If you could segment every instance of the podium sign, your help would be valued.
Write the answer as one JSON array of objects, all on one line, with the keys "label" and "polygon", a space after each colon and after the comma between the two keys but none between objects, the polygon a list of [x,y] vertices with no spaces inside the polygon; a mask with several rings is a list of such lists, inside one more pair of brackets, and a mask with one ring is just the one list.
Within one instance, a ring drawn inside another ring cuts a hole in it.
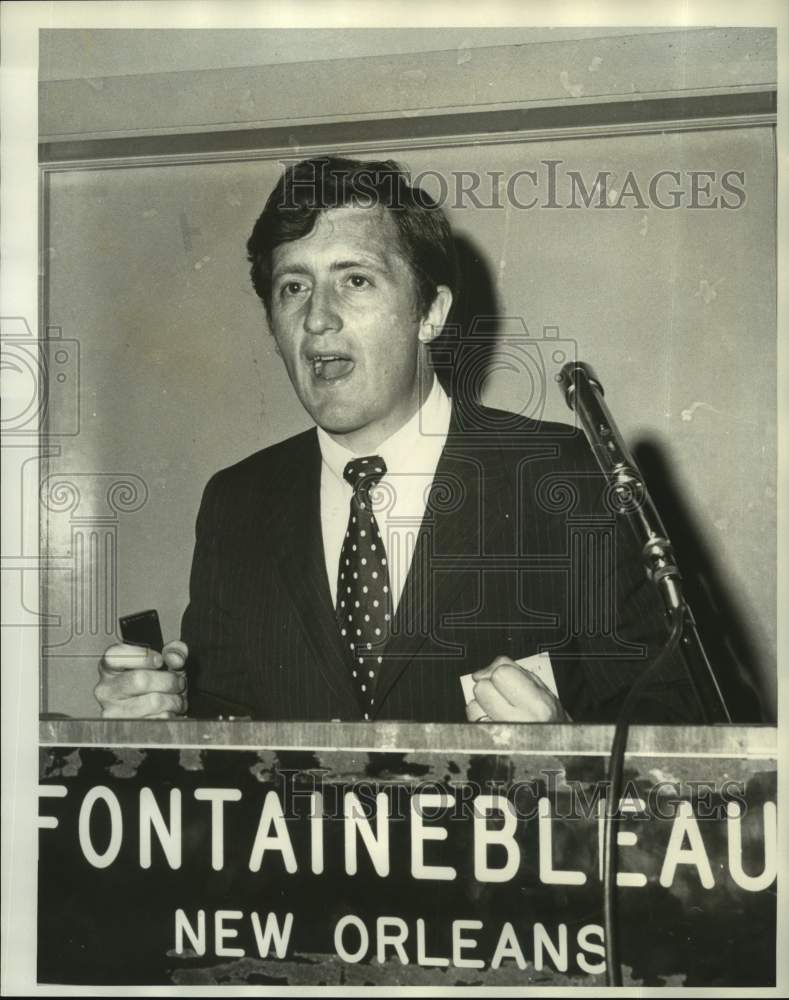
[{"label": "podium sign", "polygon": [[[42,723],[38,916],[38,978],[42,984],[224,986],[228,985],[599,986],[605,982],[600,859],[610,727],[386,724],[122,723],[70,722]],[[776,981],[776,730],[765,727],[635,727],[631,732],[618,830],[618,923],[626,986],[770,986]]]}]

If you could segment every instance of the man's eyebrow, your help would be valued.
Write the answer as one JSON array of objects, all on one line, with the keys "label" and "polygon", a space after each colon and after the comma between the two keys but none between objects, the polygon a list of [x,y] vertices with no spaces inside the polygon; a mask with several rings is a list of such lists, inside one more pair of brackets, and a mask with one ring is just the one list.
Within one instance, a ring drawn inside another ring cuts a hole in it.
[{"label": "man's eyebrow", "polygon": [[301,274],[310,276],[312,272],[308,267],[297,264],[288,265],[282,264],[274,267],[272,274],[272,279],[276,279],[283,274]]},{"label": "man's eyebrow", "polygon": [[333,262],[329,268],[333,271],[338,271],[352,269],[357,267],[362,268],[375,268],[382,271],[390,271],[390,266],[388,260],[385,256],[376,256],[365,257],[354,259],[341,260]]},{"label": "man's eyebrow", "polygon": [[[354,268],[372,268],[384,273],[391,273],[392,269],[389,256],[385,254],[366,255],[334,261],[330,264],[330,270],[336,272],[350,270]],[[277,265],[272,272],[272,280],[276,280],[285,274],[289,275],[294,274],[312,276],[312,269],[307,265],[296,263],[290,264],[284,262]]]}]

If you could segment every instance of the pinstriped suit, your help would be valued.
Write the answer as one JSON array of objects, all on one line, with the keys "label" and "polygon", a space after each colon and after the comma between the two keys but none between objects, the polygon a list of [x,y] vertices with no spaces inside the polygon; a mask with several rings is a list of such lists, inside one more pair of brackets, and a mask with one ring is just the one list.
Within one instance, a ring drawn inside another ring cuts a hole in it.
[{"label": "pinstriped suit", "polygon": [[[603,484],[583,435],[561,425],[534,422],[499,411],[453,407],[453,415],[375,692],[376,718],[443,722],[466,721],[459,676],[489,664],[500,653],[517,659],[547,648],[554,666],[560,699],[575,721],[609,721],[636,674],[650,661],[666,635],[661,606],[642,569],[627,525],[609,513],[603,501]],[[319,510],[321,455],[314,428],[266,449],[213,476],[206,488],[198,517],[190,596],[180,633],[189,646],[190,712],[212,714],[200,705],[205,694],[245,704],[256,719],[314,720],[363,718],[350,677],[349,654],[340,637],[326,577]],[[700,717],[680,661],[673,661],[655,681],[635,716],[643,722],[690,722]]]}]

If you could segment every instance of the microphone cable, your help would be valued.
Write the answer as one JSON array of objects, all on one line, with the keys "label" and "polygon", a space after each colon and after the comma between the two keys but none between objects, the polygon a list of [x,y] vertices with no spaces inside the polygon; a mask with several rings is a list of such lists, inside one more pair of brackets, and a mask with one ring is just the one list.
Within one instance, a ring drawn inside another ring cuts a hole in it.
[{"label": "microphone cable", "polygon": [[606,970],[606,985],[611,986],[622,986],[622,972],[618,952],[616,920],[616,834],[618,806],[621,790],[630,715],[633,707],[653,676],[659,673],[659,669],[677,649],[684,628],[684,606],[672,609],[669,618],[670,633],[665,645],[654,661],[643,672],[630,689],[622,705],[615,724],[615,728],[608,764],[608,795],[603,832],[603,862],[602,866],[604,939]]}]

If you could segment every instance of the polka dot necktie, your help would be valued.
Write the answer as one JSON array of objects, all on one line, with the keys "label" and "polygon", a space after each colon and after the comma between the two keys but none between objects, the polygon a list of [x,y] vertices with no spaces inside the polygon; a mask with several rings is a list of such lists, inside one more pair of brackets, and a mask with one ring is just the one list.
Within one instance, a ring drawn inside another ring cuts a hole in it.
[{"label": "polka dot necktie", "polygon": [[341,634],[350,651],[352,659],[352,674],[365,718],[370,719],[375,709],[375,687],[383,662],[384,648],[391,632],[392,602],[386,553],[370,499],[370,492],[387,472],[384,460],[378,456],[368,456],[348,462],[344,470],[344,478],[353,489],[348,523],[339,561],[336,611]]}]

